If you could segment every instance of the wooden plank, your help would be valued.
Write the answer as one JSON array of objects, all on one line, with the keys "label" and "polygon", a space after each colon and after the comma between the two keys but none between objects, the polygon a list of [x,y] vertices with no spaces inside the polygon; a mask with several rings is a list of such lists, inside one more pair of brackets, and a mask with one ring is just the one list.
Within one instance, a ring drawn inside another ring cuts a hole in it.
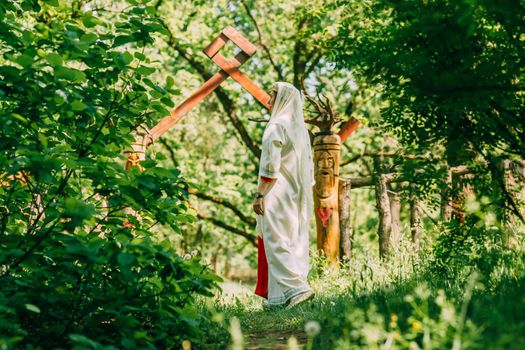
[{"label": "wooden plank", "polygon": [[170,116],[163,118],[156,126],[151,129],[151,132],[154,142],[171,127],[177,123],[180,119],[192,109],[201,101],[206,97],[224,81],[228,78],[228,74],[222,70],[218,72],[207,81],[193,94],[186,100],[171,112]]},{"label": "wooden plank", "polygon": [[229,38],[233,42],[250,57],[254,55],[257,50],[256,46],[249,41],[239,32],[234,28],[228,25],[222,32],[225,36]]},{"label": "wooden plank", "polygon": [[349,261],[351,257],[352,241],[352,229],[350,220],[351,212],[351,187],[352,185],[350,180],[346,179],[339,178],[339,187],[338,191],[339,207],[339,215],[340,237],[340,257],[342,261]]},{"label": "wooden plank", "polygon": [[214,39],[203,51],[209,58],[211,58],[227,43],[228,39],[225,35],[221,33],[221,34]]},{"label": "wooden plank", "polygon": [[215,55],[212,60],[242,86],[260,102],[264,107],[268,109],[270,108],[269,103],[271,96],[263,90],[249,78],[237,68],[249,58],[242,53],[238,53],[233,59],[226,59],[220,54]]}]

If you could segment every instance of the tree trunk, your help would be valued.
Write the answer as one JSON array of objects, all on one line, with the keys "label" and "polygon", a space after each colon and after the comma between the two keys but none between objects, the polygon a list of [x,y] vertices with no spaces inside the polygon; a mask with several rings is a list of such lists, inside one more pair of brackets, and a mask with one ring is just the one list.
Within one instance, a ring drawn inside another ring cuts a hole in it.
[{"label": "tree trunk", "polygon": [[351,202],[350,198],[351,194],[351,180],[339,178],[339,214],[340,236],[340,258],[342,261],[349,260],[351,256],[352,242],[352,230],[350,217],[351,213]]},{"label": "tree trunk", "polygon": [[421,224],[420,207],[419,201],[416,194],[416,188],[414,184],[410,184],[410,222],[411,240],[413,247],[416,252],[419,251],[420,245]]},{"label": "tree trunk", "polygon": [[401,236],[400,229],[400,216],[401,206],[400,197],[399,193],[398,193],[393,190],[391,185],[387,185],[387,190],[389,198],[390,209],[391,217],[391,234],[390,239],[392,247],[395,251],[398,248]]},{"label": "tree trunk", "polygon": [[379,217],[378,235],[379,241],[379,252],[381,259],[386,259],[391,250],[391,243],[390,239],[391,235],[391,216],[389,199],[387,189],[387,176],[383,174],[380,157],[374,157],[373,160],[374,164],[375,182],[375,187],[376,205]]},{"label": "tree trunk", "polygon": [[446,175],[445,184],[441,189],[441,217],[442,221],[447,222],[451,220],[452,216],[452,207],[450,201],[451,194],[452,190],[452,174],[451,170],[447,166],[447,171]]},{"label": "tree trunk", "polygon": [[[520,161],[504,160],[502,163],[502,170],[504,186],[504,190],[510,195],[521,215],[525,215],[524,207],[525,195],[525,161]],[[511,246],[516,242],[513,242],[513,237],[512,233],[516,231],[516,226],[519,224],[516,213],[508,209],[503,212],[502,218],[500,218],[505,228],[502,239],[504,244],[507,246]]]},{"label": "tree trunk", "polygon": [[388,256],[391,250],[391,244],[390,240],[391,232],[391,215],[389,201],[386,184],[386,179],[384,174],[380,174],[377,178],[375,186],[376,200],[376,205],[378,210],[379,218],[378,236],[379,238],[379,250],[380,256],[383,260]]}]

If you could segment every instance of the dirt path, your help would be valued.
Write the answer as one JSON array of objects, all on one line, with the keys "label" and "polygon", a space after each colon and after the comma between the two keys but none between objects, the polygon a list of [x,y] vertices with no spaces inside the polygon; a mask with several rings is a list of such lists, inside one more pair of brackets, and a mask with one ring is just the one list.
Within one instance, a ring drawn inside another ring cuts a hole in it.
[{"label": "dirt path", "polygon": [[300,346],[299,348],[303,349],[307,341],[307,337],[304,331],[298,330],[284,330],[280,331],[273,331],[269,333],[255,332],[246,334],[246,340],[245,349],[248,350],[284,349],[288,349],[288,339],[293,336],[296,338]]},{"label": "dirt path", "polygon": [[[240,318],[244,340],[244,350],[259,350],[288,349],[288,341],[293,335],[296,339],[300,349],[304,349],[307,342],[307,336],[302,326],[292,322],[288,323],[289,320],[294,318],[293,313],[283,315],[284,310],[275,312],[251,312],[243,315],[237,314],[236,317]],[[250,284],[244,284],[233,281],[224,281],[221,286],[223,290],[223,297],[227,300],[237,297],[245,301],[246,296],[252,296],[254,286]]]}]

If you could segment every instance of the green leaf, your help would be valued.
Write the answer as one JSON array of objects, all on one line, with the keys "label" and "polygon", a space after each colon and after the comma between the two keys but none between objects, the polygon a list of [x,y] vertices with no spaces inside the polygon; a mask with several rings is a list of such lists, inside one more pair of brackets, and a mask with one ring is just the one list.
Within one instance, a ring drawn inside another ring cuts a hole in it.
[{"label": "green leaf", "polygon": [[41,313],[41,310],[36,306],[32,304],[25,304],[26,309],[32,312],[37,313]]},{"label": "green leaf", "polygon": [[97,18],[91,15],[86,15],[82,17],[82,21],[85,27],[86,26],[88,28],[92,28],[98,25],[100,25],[104,23]]},{"label": "green leaf", "polygon": [[84,42],[91,43],[95,42],[98,38],[98,35],[93,33],[89,33],[85,34],[80,37],[80,41]]},{"label": "green leaf", "polygon": [[21,55],[16,58],[16,62],[21,65],[21,66],[26,67],[30,66],[34,61],[34,57],[24,54],[22,55]]},{"label": "green leaf", "polygon": [[121,266],[126,267],[127,267],[133,263],[136,259],[134,255],[127,253],[119,253],[117,257],[117,260]]},{"label": "green leaf", "polygon": [[130,53],[126,51],[120,55],[121,59],[126,65],[132,62],[134,58],[133,57]]},{"label": "green leaf", "polygon": [[127,35],[123,35],[121,36],[117,36],[114,40],[113,47],[117,47],[125,44],[130,42],[134,42],[135,40],[136,39],[132,36]]},{"label": "green leaf", "polygon": [[140,52],[139,53],[138,51],[134,53],[134,56],[138,59],[142,61],[145,61],[146,60],[146,56]]},{"label": "green leaf", "polygon": [[72,102],[70,106],[73,111],[81,111],[87,108],[86,107],[86,106],[82,101],[76,100]]},{"label": "green leaf", "polygon": [[43,2],[51,6],[58,7],[59,5],[59,0],[43,0]]},{"label": "green leaf", "polygon": [[49,146],[48,145],[48,141],[45,135],[41,133],[38,133],[38,138],[41,144],[45,147]]},{"label": "green leaf", "polygon": [[167,89],[169,89],[174,86],[175,82],[173,77],[169,75],[166,78],[166,85]]},{"label": "green leaf", "polygon": [[84,72],[77,69],[60,66],[54,68],[55,76],[56,78],[60,78],[65,79],[71,81],[81,82],[86,80],[86,76]]},{"label": "green leaf", "polygon": [[161,102],[168,106],[173,108],[175,105],[174,103],[170,98],[166,97],[162,97],[161,100]]},{"label": "green leaf", "polygon": [[49,53],[48,55],[47,53],[46,60],[53,66],[58,66],[62,65],[63,61],[63,60],[62,56],[56,53]]},{"label": "green leaf", "polygon": [[155,71],[155,69],[150,67],[143,66],[140,66],[134,70],[139,74],[144,75],[149,75],[154,73]]},{"label": "green leaf", "polygon": [[91,204],[87,204],[85,201],[74,198],[67,198],[64,202],[64,216],[70,218],[73,225],[80,224],[84,220],[90,218],[95,212],[95,208]]},{"label": "green leaf", "polygon": [[10,113],[10,116],[23,122],[27,123],[29,121],[26,118],[21,115],[17,113]]}]

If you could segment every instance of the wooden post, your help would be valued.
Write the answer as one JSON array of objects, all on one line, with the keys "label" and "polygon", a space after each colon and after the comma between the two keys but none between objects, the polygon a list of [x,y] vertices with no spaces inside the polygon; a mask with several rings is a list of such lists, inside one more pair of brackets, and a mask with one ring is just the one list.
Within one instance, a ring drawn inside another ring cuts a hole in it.
[{"label": "wooden post", "polygon": [[352,242],[352,229],[350,217],[351,215],[351,180],[339,178],[339,217],[340,239],[340,256],[341,260],[349,260],[351,256]]},{"label": "wooden post", "polygon": [[336,134],[330,134],[326,135],[317,135],[314,139],[314,170],[316,183],[314,189],[314,207],[316,212],[317,240],[317,246],[320,251],[326,258],[329,265],[334,268],[339,268],[340,235],[339,226],[339,202],[338,198],[339,178],[339,163],[341,142],[340,137]]},{"label": "wooden post", "polygon": [[380,256],[383,260],[390,254],[391,248],[391,243],[390,239],[391,235],[391,216],[389,199],[387,189],[387,175],[382,173],[381,165],[379,157],[374,157],[374,170],[376,174],[375,188],[376,202],[376,206],[378,210],[379,218],[378,234],[379,242],[379,250]]},{"label": "wooden post", "polygon": [[401,207],[400,196],[398,192],[394,191],[391,185],[387,183],[387,189],[389,198],[391,218],[391,234],[390,238],[391,244],[394,249],[397,249],[401,238],[400,223],[400,215]]}]

